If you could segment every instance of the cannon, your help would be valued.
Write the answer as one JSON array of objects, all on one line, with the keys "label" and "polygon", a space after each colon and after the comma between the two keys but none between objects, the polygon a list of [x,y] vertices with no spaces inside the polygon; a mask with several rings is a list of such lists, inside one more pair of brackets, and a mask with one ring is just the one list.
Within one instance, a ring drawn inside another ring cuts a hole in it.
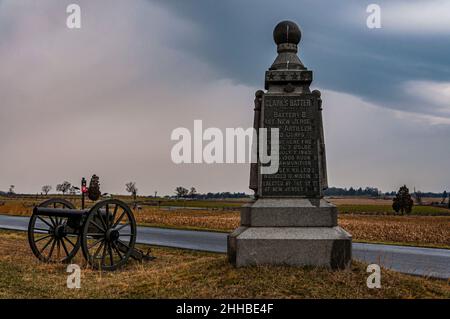
[{"label": "cannon", "polygon": [[60,262],[67,263],[73,259],[81,247],[85,259],[95,269],[109,271],[115,270],[125,265],[131,257],[136,260],[151,260],[155,258],[135,248],[136,238],[136,223],[133,213],[127,204],[117,199],[109,199],[98,202],[92,208],[77,210],[71,202],[58,198],[54,198],[45,201],[34,208],[28,227],[28,238],[31,249],[35,256],[42,261],[48,263]]}]

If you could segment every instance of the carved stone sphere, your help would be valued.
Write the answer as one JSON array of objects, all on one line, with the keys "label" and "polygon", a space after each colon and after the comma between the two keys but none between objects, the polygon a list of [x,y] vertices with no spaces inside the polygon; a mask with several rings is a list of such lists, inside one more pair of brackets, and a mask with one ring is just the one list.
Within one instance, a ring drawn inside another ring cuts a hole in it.
[{"label": "carved stone sphere", "polygon": [[291,21],[283,21],[278,23],[273,32],[274,41],[277,45],[287,43],[298,45],[301,39],[301,31],[297,24]]}]

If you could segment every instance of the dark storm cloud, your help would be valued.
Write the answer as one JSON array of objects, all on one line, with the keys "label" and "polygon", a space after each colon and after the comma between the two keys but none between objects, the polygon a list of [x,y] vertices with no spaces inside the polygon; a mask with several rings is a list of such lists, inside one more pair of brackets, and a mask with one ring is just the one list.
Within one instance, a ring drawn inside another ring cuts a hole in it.
[{"label": "dark storm cloud", "polygon": [[197,0],[151,0],[169,8],[174,12],[196,24],[203,33],[201,41],[173,44],[200,57],[219,70],[223,77],[254,86],[262,86],[262,73],[276,53],[270,33],[274,25],[281,20],[288,19],[298,22],[303,30],[300,55],[305,65],[316,72],[315,85],[360,96],[367,100],[390,108],[440,116],[449,116],[433,105],[425,105],[403,90],[405,83],[412,80],[442,82],[450,82],[450,25],[441,20],[450,15],[450,6],[443,1],[374,1],[381,6],[382,29],[368,29],[366,25],[366,8],[372,1],[351,0],[343,1],[310,1],[288,0],[277,1],[261,0],[235,0],[219,1]]},{"label": "dark storm cloud", "polygon": [[[75,183],[83,176],[100,175],[103,191],[123,194],[125,182],[136,180],[140,194],[172,194],[176,186],[195,186],[200,192],[229,191],[248,191],[248,165],[175,165],[170,158],[173,142],[170,138],[172,130],[179,127],[193,128],[193,120],[202,119],[205,127],[248,128],[253,124],[253,92],[263,86],[264,73],[277,54],[270,32],[279,20],[291,19],[299,22],[304,32],[300,54],[304,63],[315,72],[313,87],[323,89],[325,134],[330,186],[374,186],[391,191],[404,183],[421,190],[441,191],[449,186],[450,174],[448,167],[450,131],[450,84],[445,57],[448,53],[447,34],[449,1],[406,1],[389,1],[389,10],[383,10],[383,30],[368,30],[365,26],[365,3],[353,1],[218,1],[76,0],[82,10],[82,30],[70,30],[65,26],[67,0],[0,0],[0,191],[15,183],[18,192],[36,193],[44,183],[54,185],[66,179]],[[412,26],[399,18],[406,12],[409,20],[418,22]],[[421,13],[434,18],[424,20]]]}]

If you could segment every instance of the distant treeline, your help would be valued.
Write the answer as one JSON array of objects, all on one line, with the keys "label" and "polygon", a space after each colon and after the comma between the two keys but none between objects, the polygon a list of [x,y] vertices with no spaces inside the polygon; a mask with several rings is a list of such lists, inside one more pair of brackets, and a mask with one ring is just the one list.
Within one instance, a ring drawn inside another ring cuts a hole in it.
[{"label": "distant treeline", "polygon": [[331,187],[324,191],[324,195],[327,196],[363,196],[378,197],[382,194],[378,188],[372,187],[360,188],[362,187],[355,189],[357,188],[350,187],[349,189],[345,188],[344,188]]},{"label": "distant treeline", "polygon": [[234,193],[228,192],[223,192],[213,193],[209,192],[204,194],[198,193],[193,195],[189,195],[185,196],[188,198],[199,199],[220,199],[241,198],[249,198],[252,196],[251,195],[241,192],[236,193],[235,191]]},{"label": "distant treeline", "polygon": [[[359,188],[355,188],[351,187],[347,189],[347,188],[331,187],[324,191],[324,196],[366,196],[370,197],[391,196],[395,196],[396,191],[388,192],[382,192],[377,188],[373,187]],[[209,192],[209,193],[202,194],[198,193],[193,195],[187,195],[186,198],[201,199],[215,199],[238,198],[249,198],[253,196],[242,192],[223,192],[213,193]],[[442,198],[445,193],[420,192],[422,199],[423,197],[436,198]],[[16,194],[16,196],[37,196],[32,194]],[[8,196],[9,194],[3,191],[0,191],[0,196]],[[410,194],[414,195],[413,190]],[[177,197],[175,196],[165,196],[168,197]]]},{"label": "distant treeline", "polygon": [[[436,198],[442,198],[444,197],[444,193],[440,193],[424,192],[417,192],[420,193],[421,197]],[[390,194],[394,193],[395,196],[395,192],[391,192]],[[413,192],[410,194],[414,195],[414,192]]]},{"label": "distant treeline", "polygon": [[[397,192],[396,191],[388,192],[381,192],[378,188],[372,187],[367,187],[363,189],[362,187],[356,188],[351,187],[347,189],[346,188],[331,187],[324,191],[324,196],[367,196],[371,197],[390,196],[395,196]],[[439,198],[443,197],[444,193],[422,192],[418,192],[422,197]],[[414,191],[410,191],[414,196]]]}]

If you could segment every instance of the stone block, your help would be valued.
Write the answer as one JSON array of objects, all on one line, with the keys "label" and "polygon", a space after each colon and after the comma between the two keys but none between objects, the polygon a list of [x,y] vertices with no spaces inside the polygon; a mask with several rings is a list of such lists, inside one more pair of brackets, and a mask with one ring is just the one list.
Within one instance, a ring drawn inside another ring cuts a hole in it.
[{"label": "stone block", "polygon": [[264,198],[256,201],[241,208],[241,226],[264,227],[332,227],[337,226],[337,207],[323,199],[272,199]]},{"label": "stone block", "polygon": [[301,266],[316,266],[325,267],[333,269],[343,269],[349,266],[351,259],[351,235],[338,226],[335,227],[240,227],[233,233],[229,235],[228,246],[230,261],[238,267],[258,265],[278,265]]}]

